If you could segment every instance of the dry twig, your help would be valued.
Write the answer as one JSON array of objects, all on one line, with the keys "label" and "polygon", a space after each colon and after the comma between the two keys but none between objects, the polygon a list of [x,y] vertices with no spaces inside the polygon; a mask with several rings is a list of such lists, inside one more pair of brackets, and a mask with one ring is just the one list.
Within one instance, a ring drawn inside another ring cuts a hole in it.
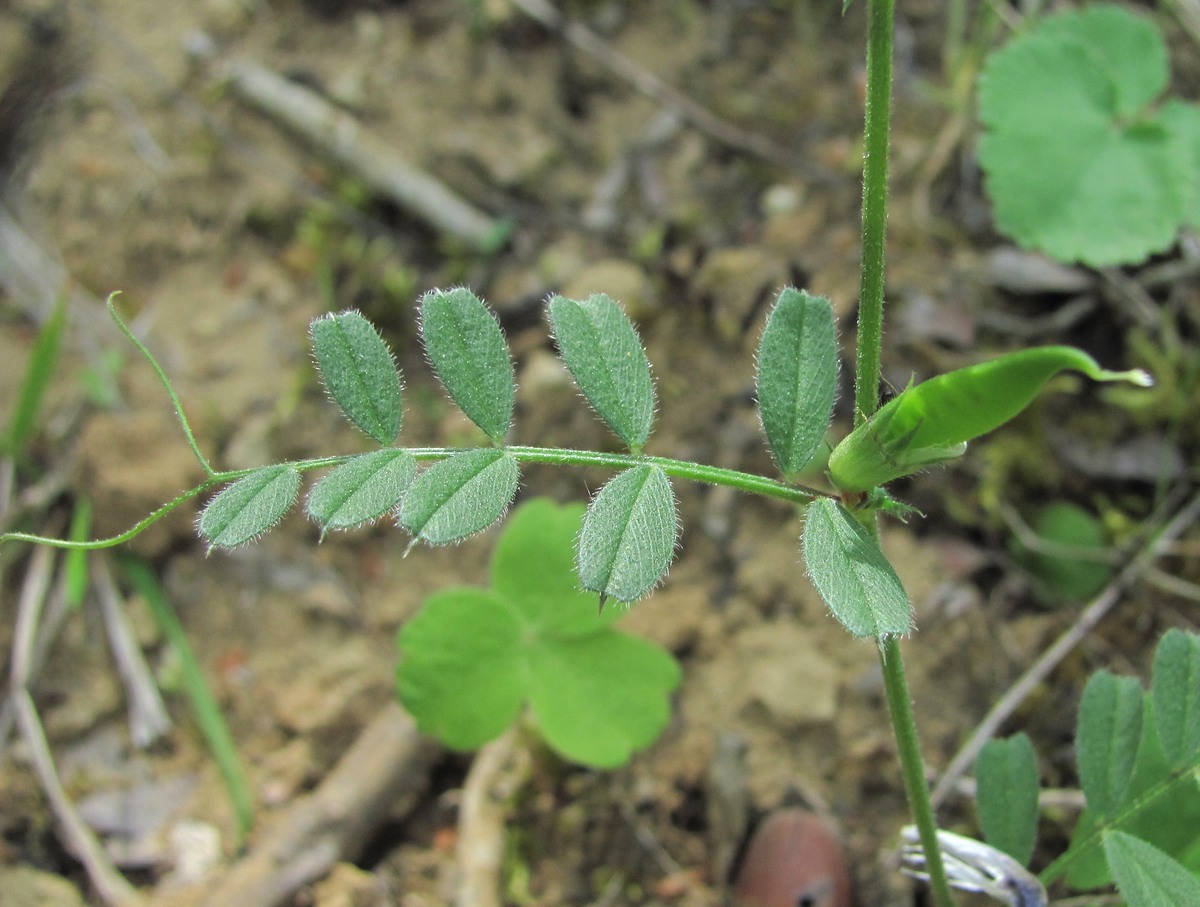
[{"label": "dry twig", "polygon": [[275,907],[287,901],[300,887],[326,875],[337,862],[355,857],[381,823],[392,814],[411,809],[424,786],[439,748],[420,736],[412,719],[396,704],[389,704],[369,725],[313,793],[297,801],[278,818],[273,827],[248,856],[239,862],[203,901],[209,907]]},{"label": "dry twig", "polygon": [[459,876],[456,897],[458,907],[502,907],[501,874],[504,851],[504,832],[509,806],[515,794],[529,779],[532,767],[531,755],[519,740],[519,730],[514,727],[480,749],[473,762],[463,787],[458,826],[457,852]]}]

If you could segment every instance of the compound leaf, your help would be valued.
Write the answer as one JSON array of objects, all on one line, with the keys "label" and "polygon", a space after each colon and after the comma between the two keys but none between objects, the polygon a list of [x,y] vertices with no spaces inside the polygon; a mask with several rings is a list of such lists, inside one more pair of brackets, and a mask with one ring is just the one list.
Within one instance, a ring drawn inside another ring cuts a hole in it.
[{"label": "compound leaf", "polygon": [[372,324],[357,311],[350,310],[327,315],[312,321],[311,332],[315,355],[323,381],[331,396],[349,419],[366,434],[381,444],[392,444],[400,430],[402,418],[402,401],[401,380],[390,350]]},{"label": "compound leaf", "polygon": [[495,317],[475,294],[463,287],[448,291],[434,290],[425,294],[420,301],[420,326],[425,349],[432,366],[451,397],[470,419],[495,441],[502,442],[511,427],[515,394],[514,372],[505,338]]},{"label": "compound leaf", "polygon": [[1081,783],[1089,808],[1101,817],[1109,817],[1115,814],[1124,801],[1134,769],[1141,737],[1144,692],[1136,678],[1118,676],[1101,669],[1092,675],[1085,687],[1080,706],[1076,739],[1078,769]]},{"label": "compound leaf", "polygon": [[548,305],[548,316],[562,358],[583,394],[599,415],[632,451],[639,451],[647,440],[653,420],[655,400],[649,364],[635,328],[616,303],[606,294],[593,294],[583,301],[571,300],[561,296],[552,297]]},{"label": "compound leaf", "polygon": [[583,587],[600,594],[602,605],[608,597],[624,603],[633,602],[649,591],[665,574],[673,555],[676,536],[675,498],[669,480],[661,467],[641,464],[617,474],[601,489],[589,506],[578,541],[578,572]]},{"label": "compound leaf", "polygon": [[769,316],[760,343],[758,358],[757,391],[761,420],[776,462],[785,475],[795,475],[812,458],[822,441],[831,416],[837,379],[837,344],[832,310],[827,299],[791,288],[783,290]]},{"label": "compound leaf", "polygon": [[1145,387],[1152,383],[1150,377],[1140,370],[1117,372],[1104,370],[1084,351],[1064,346],[1044,346],[1018,351],[935,377],[901,392],[838,444],[829,458],[829,472],[836,486],[845,491],[867,491],[886,482],[963,454],[967,441],[998,428],[1024,410],[1050,379],[1063,370],[1079,371],[1095,381],[1124,381]]},{"label": "compound leaf", "polygon": [[810,505],[803,534],[804,557],[811,580],[833,614],[849,632],[858,637],[879,637],[908,634],[912,627],[911,605],[899,579],[873,537],[838,502],[820,497]]},{"label": "compound leaf", "polygon": [[1153,668],[1151,691],[1155,724],[1164,755],[1172,768],[1178,769],[1193,763],[1200,752],[1200,637],[1172,628],[1161,639],[1156,651]]},{"label": "compound leaf", "polygon": [[275,465],[258,469],[225,488],[204,507],[198,522],[198,529],[201,536],[208,541],[210,547],[233,548],[255,538],[275,526],[291,506],[298,494],[301,477],[298,471],[288,465]]},{"label": "compound leaf", "polygon": [[401,449],[385,449],[355,457],[340,465],[314,485],[309,494],[306,507],[308,513],[322,528],[322,537],[328,530],[348,528],[373,520],[395,507],[410,484],[416,471],[416,463],[411,454]]},{"label": "compound leaf", "polygon": [[568,759],[593,767],[612,768],[627,762],[632,752],[653,742],[669,719],[669,693],[679,684],[680,668],[664,650],[611,628],[611,618],[596,616],[593,596],[577,589],[574,574],[574,538],[579,531],[584,508],[574,505],[561,507],[544,498],[518,506],[496,547],[492,562],[492,589],[451,589],[429,598],[420,612],[405,625],[398,638],[402,656],[397,675],[399,695],[422,729],[458,749],[472,749],[500,734],[518,715],[522,702],[529,701],[534,719],[549,746]]},{"label": "compound leaf", "polygon": [[1130,907],[1193,907],[1200,902],[1200,880],[1181,864],[1159,849],[1135,836],[1119,831],[1104,834],[1104,852],[1118,889]]},{"label": "compound leaf", "polygon": [[519,468],[516,460],[500,449],[483,448],[458,452],[426,469],[413,480],[401,504],[397,522],[418,540],[437,545],[455,542],[484,529],[500,519],[514,497],[519,479]]},{"label": "compound leaf", "polygon": [[1027,735],[1020,733],[1004,740],[990,739],[980,751],[975,767],[978,812],[985,839],[988,843],[1013,857],[1022,865],[1027,865],[1032,855],[1037,835],[1039,781],[1035,750]]},{"label": "compound leaf", "polygon": [[979,110],[985,129],[979,153],[999,228],[1022,244],[1064,260],[1078,260],[1098,266],[1138,261],[1172,244],[1189,200],[1188,159],[1162,119],[1145,108],[1167,84],[1166,51],[1152,23],[1117,6],[1098,4],[1083,10],[1046,18],[1035,30],[1016,38],[990,58],[979,79]]}]

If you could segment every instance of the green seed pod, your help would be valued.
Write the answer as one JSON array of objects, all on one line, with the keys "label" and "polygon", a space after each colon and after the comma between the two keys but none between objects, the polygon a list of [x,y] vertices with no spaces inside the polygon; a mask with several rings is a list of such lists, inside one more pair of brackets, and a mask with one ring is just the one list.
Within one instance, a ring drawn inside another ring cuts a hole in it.
[{"label": "green seed pod", "polygon": [[926,467],[961,456],[966,451],[966,442],[997,428],[1024,410],[1047,382],[1062,370],[1079,371],[1096,381],[1122,381],[1146,387],[1153,382],[1144,371],[1113,372],[1101,368],[1089,355],[1073,347],[1046,346],[1019,351],[942,375],[906,389],[858,427],[835,448],[829,459],[829,474],[836,487],[843,492],[863,492]]}]

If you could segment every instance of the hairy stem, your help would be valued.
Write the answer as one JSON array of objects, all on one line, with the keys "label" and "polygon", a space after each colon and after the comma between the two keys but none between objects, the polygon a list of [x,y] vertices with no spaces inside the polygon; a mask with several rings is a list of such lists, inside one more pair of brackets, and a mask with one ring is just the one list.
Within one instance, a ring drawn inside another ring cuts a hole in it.
[{"label": "hairy stem", "polygon": [[[726,486],[742,492],[778,499],[794,504],[807,504],[817,497],[833,497],[832,493],[781,482],[764,476],[693,462],[662,457],[528,446],[509,446],[504,450],[519,462],[542,463],[563,466],[612,468],[619,470],[646,464],[659,466],[670,477],[702,484]],[[113,547],[131,539],[179,506],[213,487],[235,481],[256,471],[258,467],[222,472],[211,472],[211,478],[179,495],[124,532],[104,539],[85,541],[55,538],[22,532],[0,533],[0,543],[22,541],[66,549],[91,550]],[[339,455],[290,462],[285,464],[301,472],[339,465],[351,459],[353,455]],[[432,461],[444,459],[464,449],[448,447],[407,448],[417,461]]]},{"label": "hairy stem", "polygon": [[[867,0],[868,32],[864,149],[862,255],[855,381],[856,420],[861,424],[878,409],[885,278],[885,264],[894,15],[894,0]],[[897,639],[891,636],[880,639],[880,654],[888,704],[910,808],[921,839],[932,894],[936,907],[953,907],[954,901],[947,881],[917,735],[901,652]],[[874,535],[879,531],[874,513],[868,512],[859,517]]]}]

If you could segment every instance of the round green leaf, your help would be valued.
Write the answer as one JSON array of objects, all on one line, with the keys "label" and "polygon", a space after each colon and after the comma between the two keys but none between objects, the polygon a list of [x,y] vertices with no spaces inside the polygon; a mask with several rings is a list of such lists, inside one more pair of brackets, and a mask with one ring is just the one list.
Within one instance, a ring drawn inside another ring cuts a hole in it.
[{"label": "round green leaf", "polygon": [[622,633],[608,632],[580,638],[558,640],[554,645],[542,645],[530,651],[530,698],[533,714],[548,744],[570,760],[600,768],[615,768],[626,763],[634,751],[644,748],[658,738],[670,718],[669,694],[678,684],[682,674],[678,664],[668,653],[649,642]]},{"label": "round green leaf", "polygon": [[1076,738],[1077,760],[1081,784],[1090,810],[1102,817],[1111,817],[1123,804],[1133,772],[1142,733],[1143,689],[1135,678],[1116,676],[1102,669],[1092,675],[1085,687],[1079,710]]},{"label": "round green leaf", "polygon": [[561,296],[552,297],[548,305],[548,317],[562,358],[583,394],[599,415],[632,451],[639,451],[647,440],[653,420],[655,400],[649,364],[635,328],[617,304],[606,294],[593,294],[583,301],[571,300]]},{"label": "round green leaf", "polygon": [[526,695],[525,668],[521,647],[522,623],[504,597],[485,589],[461,588],[445,590],[427,599],[422,609],[399,631],[398,644],[402,656],[397,671],[397,688],[400,699],[422,731],[437,737],[453,749],[475,749],[502,733],[516,718]]},{"label": "round green leaf", "polygon": [[514,497],[519,480],[519,468],[516,460],[500,449],[484,448],[458,452],[426,469],[413,481],[403,499],[397,522],[417,539],[437,546],[454,542],[487,528],[501,518]]},{"label": "round green leaf", "polygon": [[373,520],[395,507],[411,482],[416,470],[416,463],[411,454],[401,449],[385,449],[355,457],[342,464],[314,485],[307,499],[307,513],[322,526],[322,536],[330,529],[348,528]]},{"label": "round green leaf", "polygon": [[1027,865],[1032,855],[1037,835],[1039,778],[1035,751],[1027,735],[1020,733],[1010,738],[989,740],[981,750],[976,761],[977,806],[981,825],[987,842],[1017,860],[1022,866]]},{"label": "round green leaf", "polygon": [[502,442],[511,427],[515,393],[514,372],[505,338],[495,317],[475,294],[463,287],[448,291],[434,290],[423,295],[420,305],[420,328],[426,352],[432,366],[451,397],[470,419],[495,441]]},{"label": "round green leaf", "polygon": [[1170,99],[1163,104],[1155,118],[1172,136],[1179,147],[1178,156],[1183,164],[1183,180],[1187,186],[1187,202],[1185,206],[1185,222],[1193,228],[1200,227],[1200,107],[1175,99]]},{"label": "round green leaf", "polygon": [[297,496],[301,479],[299,472],[288,465],[275,465],[256,470],[224,489],[206,505],[199,518],[198,529],[201,536],[208,541],[210,547],[233,548],[255,538],[273,527],[289,509]]},{"label": "round green leaf", "polygon": [[401,380],[390,350],[371,323],[357,311],[349,310],[338,314],[329,314],[312,322],[311,331],[315,355],[322,378],[331,396],[349,419],[364,432],[381,444],[392,444],[400,430],[402,415]]},{"label": "round green leaf", "polygon": [[[1029,550],[1016,541],[1012,547],[1014,556],[1034,577],[1041,593],[1052,603],[1066,601],[1078,602],[1088,600],[1106,585],[1113,569],[1099,558],[1108,549],[1105,534],[1099,520],[1082,508],[1067,502],[1053,502],[1042,508],[1032,526],[1037,538],[1049,546],[1049,550]],[[1098,555],[1089,559],[1088,554]]]},{"label": "round green leaf", "polygon": [[785,475],[797,474],[813,456],[822,442],[831,417],[837,378],[837,344],[832,309],[827,298],[811,296],[806,292],[788,288],[783,290],[769,316],[760,343],[758,358],[757,391],[761,420],[776,462]]},{"label": "round green leaf", "polygon": [[858,637],[879,637],[908,634],[912,628],[912,609],[901,582],[874,539],[839,503],[826,498],[818,498],[809,507],[803,534],[803,553],[808,572],[813,584],[833,614],[849,632]]},{"label": "round green leaf", "polygon": [[836,486],[843,491],[865,491],[891,480],[963,454],[967,441],[998,428],[1024,410],[1048,381],[1062,370],[1076,370],[1097,381],[1125,381],[1146,387],[1152,380],[1142,371],[1114,372],[1102,369],[1088,354],[1066,346],[1046,346],[1022,350],[935,377],[900,393],[838,444],[829,458],[829,473]]},{"label": "round green leaf", "polygon": [[1104,852],[1119,890],[1130,907],[1194,907],[1200,903],[1200,880],[1184,866],[1161,850],[1135,836],[1119,831],[1111,831],[1104,834]]},{"label": "round green leaf", "polygon": [[665,574],[673,555],[677,529],[674,496],[669,480],[660,466],[642,465],[628,469],[612,478],[597,494],[588,509],[578,544],[578,572],[584,588],[600,593],[602,605],[608,597],[624,603],[632,602],[647,593]]},{"label": "round green leaf", "polygon": [[979,115],[985,127],[979,154],[999,228],[1022,244],[1064,260],[1078,260],[1097,266],[1137,261],[1173,243],[1189,197],[1185,160],[1172,134],[1143,110],[1166,84],[1165,50],[1151,23],[1118,7],[1099,5],[1047,19],[1031,32],[1016,38],[990,58],[979,80]]}]

